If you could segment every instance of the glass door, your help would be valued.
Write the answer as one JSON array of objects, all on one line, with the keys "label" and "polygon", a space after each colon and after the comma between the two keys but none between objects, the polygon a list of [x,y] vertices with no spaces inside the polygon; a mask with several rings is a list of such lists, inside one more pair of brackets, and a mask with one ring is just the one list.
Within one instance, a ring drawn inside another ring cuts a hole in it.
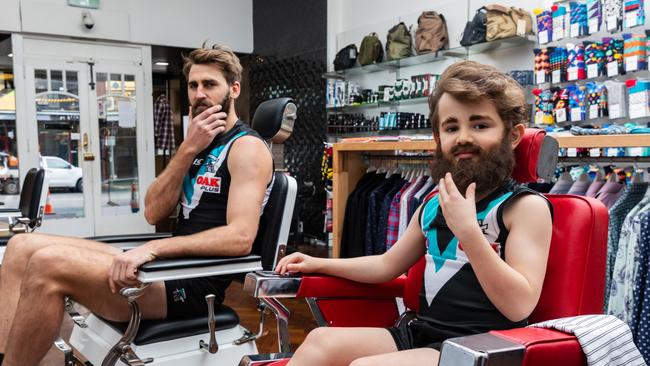
[{"label": "glass door", "polygon": [[150,64],[150,50],[147,46],[99,44],[17,36],[23,54],[19,61],[24,75],[24,117],[18,119],[27,142],[19,146],[29,167],[40,165],[48,171],[51,187],[45,217],[40,232],[82,237],[153,232],[155,228],[144,220],[144,193],[154,177],[153,132],[153,100],[144,97],[151,94],[150,69],[142,65]]},{"label": "glass door", "polygon": [[[128,232],[137,232],[137,228],[145,224],[142,205],[146,188],[141,190],[139,171],[141,158],[143,154],[142,144],[139,144],[139,137],[143,134],[142,129],[143,112],[141,106],[142,71],[135,68],[103,64],[94,69],[94,76],[96,87],[92,93],[91,119],[96,120],[99,151],[95,172],[101,183],[96,189],[99,200],[96,205],[95,217],[97,235],[113,234],[115,224]],[[127,230],[128,226],[133,230]]]},{"label": "glass door", "polygon": [[84,65],[72,64],[58,64],[54,62],[30,62],[26,67],[27,101],[31,101],[27,106],[28,121],[35,121],[30,127],[33,136],[30,150],[38,157],[38,165],[46,170],[49,180],[50,189],[42,231],[65,234],[74,229],[78,236],[89,236],[94,234],[92,227],[92,216],[93,198],[90,188],[93,180],[88,159],[92,156],[91,148],[88,100],[88,91],[86,85]]}]

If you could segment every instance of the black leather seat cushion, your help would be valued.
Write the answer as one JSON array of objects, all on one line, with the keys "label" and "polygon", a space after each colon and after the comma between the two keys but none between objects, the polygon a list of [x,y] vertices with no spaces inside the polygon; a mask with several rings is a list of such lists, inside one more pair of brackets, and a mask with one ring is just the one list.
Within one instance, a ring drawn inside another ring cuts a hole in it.
[{"label": "black leather seat cushion", "polygon": [[[209,332],[207,318],[207,306],[206,309],[206,315],[202,317],[182,319],[178,320],[145,320],[141,321],[138,333],[133,343],[137,345],[143,345],[165,341],[196,335],[207,333]],[[228,306],[222,305],[215,309],[216,330],[223,330],[235,327],[239,324],[239,318],[236,312]],[[104,319],[104,321],[122,334],[126,331],[128,323],[114,322],[108,321]],[[206,337],[205,341],[210,340]]]}]

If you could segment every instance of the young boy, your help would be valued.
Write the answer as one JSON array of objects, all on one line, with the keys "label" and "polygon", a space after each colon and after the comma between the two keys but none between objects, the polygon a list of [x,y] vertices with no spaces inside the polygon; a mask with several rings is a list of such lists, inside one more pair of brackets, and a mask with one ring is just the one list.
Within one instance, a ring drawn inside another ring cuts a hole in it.
[{"label": "young boy", "polygon": [[544,278],[552,231],[552,207],[544,197],[513,182],[510,178],[514,164],[514,149],[522,139],[526,117],[524,93],[516,82],[494,68],[471,61],[454,63],[443,73],[429,102],[434,139],[437,145],[432,164],[432,178],[438,180],[438,187],[417,210],[406,231],[392,249],[381,255],[346,259],[320,259],[297,253],[287,256],[279,262],[276,270],[280,272],[321,273],[367,283],[379,283],[391,280],[405,272],[424,255],[426,264],[420,298],[420,309],[415,320],[394,328],[318,328],[311,332],[296,352],[289,365],[437,365],[441,343],[448,338],[525,325],[539,298]]}]

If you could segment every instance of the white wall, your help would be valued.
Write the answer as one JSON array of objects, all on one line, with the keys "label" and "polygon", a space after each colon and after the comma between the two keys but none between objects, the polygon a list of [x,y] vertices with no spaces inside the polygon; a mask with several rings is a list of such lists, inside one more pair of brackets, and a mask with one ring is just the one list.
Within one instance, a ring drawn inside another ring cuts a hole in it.
[{"label": "white wall", "polygon": [[99,10],[89,10],[95,21],[94,29],[88,30],[82,25],[82,11],[87,10],[68,6],[66,0],[3,0],[3,7],[0,13],[0,31],[36,33],[130,42],[135,43],[195,48],[205,41],[227,44],[237,51],[250,53],[253,49],[252,0],[101,0]]}]

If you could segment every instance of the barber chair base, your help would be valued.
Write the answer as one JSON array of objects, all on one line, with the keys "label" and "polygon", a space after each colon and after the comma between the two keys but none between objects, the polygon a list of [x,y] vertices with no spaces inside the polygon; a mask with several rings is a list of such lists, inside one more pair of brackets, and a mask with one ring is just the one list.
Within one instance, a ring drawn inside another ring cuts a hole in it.
[{"label": "barber chair base", "polygon": [[[211,365],[238,365],[243,356],[258,353],[255,342],[248,342],[237,346],[233,342],[243,336],[246,329],[239,325],[232,328],[216,331],[216,337],[219,349],[217,353],[211,354],[198,348],[200,341],[209,341],[209,333],[143,345],[132,344],[132,348],[140,359],[153,358],[153,362],[147,365],[165,366],[178,365],[198,366]],[[96,316],[91,314],[86,319],[87,328],[82,328],[75,324],[69,341],[75,350],[94,365],[99,366],[110,350],[123,335]],[[125,365],[119,361],[117,365]]]}]

